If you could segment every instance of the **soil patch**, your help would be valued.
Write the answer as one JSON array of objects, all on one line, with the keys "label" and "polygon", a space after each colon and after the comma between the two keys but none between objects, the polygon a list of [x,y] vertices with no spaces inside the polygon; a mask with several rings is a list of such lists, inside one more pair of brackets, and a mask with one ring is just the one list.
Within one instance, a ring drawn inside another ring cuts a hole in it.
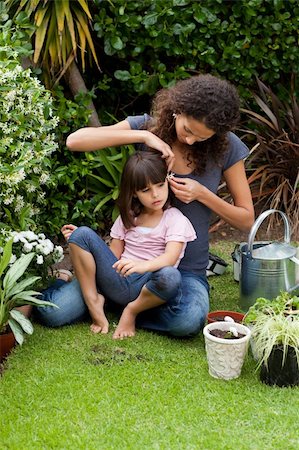
[{"label": "soil patch", "polygon": [[238,333],[238,336],[235,336],[227,330],[213,329],[214,330],[209,330],[209,333],[214,336],[223,339],[239,339],[246,336],[244,335],[246,334]]}]

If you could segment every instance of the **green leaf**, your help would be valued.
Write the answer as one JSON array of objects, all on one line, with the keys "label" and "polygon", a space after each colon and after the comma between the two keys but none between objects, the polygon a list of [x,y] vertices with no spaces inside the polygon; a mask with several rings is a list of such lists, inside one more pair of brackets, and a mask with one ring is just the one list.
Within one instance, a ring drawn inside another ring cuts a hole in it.
[{"label": "green leaf", "polygon": [[8,322],[11,329],[15,337],[15,338],[19,345],[22,345],[24,341],[24,335],[23,330],[19,324],[14,319],[10,319]]},{"label": "green leaf", "polygon": [[12,253],[12,249],[13,239],[10,239],[6,244],[3,250],[3,253],[0,262],[0,276],[1,276],[7,267],[11,258]]},{"label": "green leaf", "polygon": [[12,296],[24,291],[27,287],[33,284],[41,278],[40,276],[35,276],[37,277],[33,277],[27,278],[18,283],[13,286],[9,292],[9,296]]},{"label": "green leaf", "polygon": [[116,49],[117,50],[121,50],[124,46],[122,40],[117,36],[115,36],[111,38],[111,43],[112,47]]},{"label": "green leaf", "polygon": [[3,288],[7,291],[9,291],[13,286],[18,279],[22,276],[35,255],[34,253],[30,253],[26,255],[23,255],[13,263],[9,270],[7,272],[4,278],[3,283]]},{"label": "green leaf", "polygon": [[22,328],[24,332],[31,335],[33,332],[33,327],[29,319],[26,317],[19,311],[15,309],[14,309],[10,311],[10,316],[16,321],[17,321]]},{"label": "green leaf", "polygon": [[115,78],[122,81],[126,81],[130,79],[131,79],[131,73],[126,70],[116,70],[114,73]]}]

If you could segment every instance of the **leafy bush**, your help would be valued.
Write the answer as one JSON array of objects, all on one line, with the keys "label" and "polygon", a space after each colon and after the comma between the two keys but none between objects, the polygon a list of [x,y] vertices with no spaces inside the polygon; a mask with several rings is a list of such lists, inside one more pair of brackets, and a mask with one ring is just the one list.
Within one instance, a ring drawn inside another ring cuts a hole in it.
[{"label": "leafy bush", "polygon": [[223,76],[242,88],[242,95],[247,95],[245,88],[253,86],[256,75],[271,84],[290,73],[299,71],[299,49],[297,45],[299,5],[296,0],[285,1],[281,0],[272,1],[264,0],[235,1],[211,0],[196,2],[189,0],[158,0],[130,1],[116,0],[110,2],[94,1],[94,29],[97,34],[102,51],[100,61],[106,77],[105,84],[111,86],[107,97],[101,91],[101,104],[115,106],[121,101],[120,109],[129,108],[142,109],[143,98],[140,103],[135,94],[153,95],[158,89],[172,85],[175,81],[198,72],[209,72]]},{"label": "leafy bush", "polygon": [[10,45],[6,43],[7,33],[3,30],[0,35],[0,51],[3,58],[0,64],[0,182],[1,186],[0,199],[0,226],[16,229],[24,229],[28,223],[37,226],[40,210],[44,206],[45,186],[53,185],[50,156],[57,148],[54,131],[58,123],[58,118],[54,115],[50,93],[46,91],[37,78],[33,77],[30,69],[24,70],[18,63],[18,52]]},{"label": "leafy bush", "polygon": [[263,200],[263,206],[284,211],[287,215],[292,225],[292,232],[297,236],[299,229],[299,174],[298,170],[299,152],[299,107],[296,95],[295,83],[293,79],[289,92],[280,88],[281,94],[286,100],[282,101],[274,94],[272,90],[258,79],[259,94],[252,94],[261,113],[246,109],[242,110],[249,120],[249,124],[243,131],[248,134],[248,141],[252,140],[259,144],[250,156],[247,162],[248,172],[254,198],[257,204]]}]

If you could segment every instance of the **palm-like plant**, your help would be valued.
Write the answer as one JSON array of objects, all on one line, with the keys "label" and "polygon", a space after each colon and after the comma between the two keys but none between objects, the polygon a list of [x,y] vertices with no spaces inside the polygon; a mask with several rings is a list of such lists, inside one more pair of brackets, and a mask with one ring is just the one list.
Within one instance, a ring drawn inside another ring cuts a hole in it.
[{"label": "palm-like plant", "polygon": [[262,113],[246,109],[241,110],[250,120],[249,125],[244,130],[249,138],[253,136],[258,144],[247,160],[247,168],[249,175],[249,182],[252,186],[253,196],[256,200],[256,204],[262,200],[264,205],[272,209],[279,209],[285,211],[291,223],[293,233],[298,234],[299,228],[299,170],[299,107],[295,92],[295,82],[293,78],[287,100],[280,100],[274,92],[258,79],[259,95],[253,94],[254,98]]},{"label": "palm-like plant", "polygon": [[[87,91],[84,81],[77,66],[79,52],[82,70],[85,71],[85,57],[88,50],[99,69],[99,64],[90,30],[92,17],[89,9],[87,0],[79,0],[75,1],[67,0],[63,0],[59,1],[55,0],[6,0],[6,5],[10,14],[17,15],[22,11],[26,13],[29,19],[33,20],[36,30],[33,35],[34,41],[34,49],[33,62],[42,66],[44,70],[46,81],[48,87],[58,82],[63,75],[68,83],[73,94]],[[100,126],[97,115],[92,103],[90,106],[93,112],[92,125],[96,126]]]}]

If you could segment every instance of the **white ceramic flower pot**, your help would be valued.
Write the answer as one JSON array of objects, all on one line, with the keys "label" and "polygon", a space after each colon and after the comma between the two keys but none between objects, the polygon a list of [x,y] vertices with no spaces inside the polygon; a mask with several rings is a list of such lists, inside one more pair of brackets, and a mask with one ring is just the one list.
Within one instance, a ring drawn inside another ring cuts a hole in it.
[{"label": "white ceramic flower pot", "polygon": [[205,326],[203,331],[210,375],[216,378],[220,378],[226,380],[237,378],[240,376],[242,368],[248,348],[251,332],[249,328],[238,323],[234,323],[233,326],[237,329],[238,333],[242,333],[246,336],[238,339],[225,339],[216,337],[210,334],[209,331],[215,329],[219,329],[228,331],[232,324],[228,322],[214,322]]}]

